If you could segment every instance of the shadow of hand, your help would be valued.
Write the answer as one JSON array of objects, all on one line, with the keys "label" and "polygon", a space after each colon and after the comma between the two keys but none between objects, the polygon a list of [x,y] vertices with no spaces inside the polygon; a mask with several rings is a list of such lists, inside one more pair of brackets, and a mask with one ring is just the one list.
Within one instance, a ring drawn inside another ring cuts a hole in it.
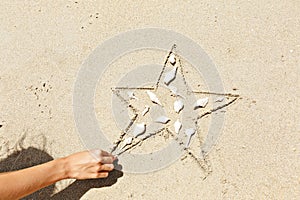
[{"label": "shadow of hand", "polygon": [[[51,185],[21,199],[23,199],[70,199],[80,199],[86,192],[92,188],[97,188],[108,187],[116,183],[118,178],[123,177],[122,166],[118,164],[118,159],[114,163],[116,170],[111,171],[107,178],[96,179],[82,180],[77,180],[70,185],[65,189],[53,195],[54,188],[54,184]],[[47,162],[53,160],[53,157],[43,150],[32,147],[24,148],[22,146],[22,140],[19,145],[22,150],[17,150],[9,155],[4,159],[0,160],[0,173],[23,169]]]},{"label": "shadow of hand", "polygon": [[88,190],[91,188],[99,188],[111,186],[117,182],[117,179],[123,176],[123,172],[115,170],[111,171],[113,172],[110,172],[108,177],[106,178],[96,179],[78,180],[74,182],[77,185],[81,187],[79,188],[83,188],[87,190]]},{"label": "shadow of hand", "polygon": [[[98,188],[107,187],[111,186],[117,182],[118,178],[122,177],[124,172],[117,170],[114,170],[110,172],[108,177],[107,178],[93,179],[81,180],[77,180],[70,185],[65,189],[57,193],[50,198],[52,199],[80,199],[86,192],[92,188]],[[119,166],[118,170],[120,167],[120,164]]]}]

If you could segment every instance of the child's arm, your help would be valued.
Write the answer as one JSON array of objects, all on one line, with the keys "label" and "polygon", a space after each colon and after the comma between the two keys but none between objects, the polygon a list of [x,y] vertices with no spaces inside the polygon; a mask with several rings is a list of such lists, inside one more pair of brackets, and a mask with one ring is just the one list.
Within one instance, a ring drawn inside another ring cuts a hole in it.
[{"label": "child's arm", "polygon": [[60,180],[70,178],[80,179],[101,178],[107,177],[109,171],[113,170],[114,167],[112,163],[115,159],[115,157],[108,153],[104,151],[100,150],[95,150],[91,151],[86,151],[74,154],[70,156],[63,158],[58,159],[36,166],[12,172],[0,174],[0,199],[18,199],[30,194],[38,190],[54,183]]}]

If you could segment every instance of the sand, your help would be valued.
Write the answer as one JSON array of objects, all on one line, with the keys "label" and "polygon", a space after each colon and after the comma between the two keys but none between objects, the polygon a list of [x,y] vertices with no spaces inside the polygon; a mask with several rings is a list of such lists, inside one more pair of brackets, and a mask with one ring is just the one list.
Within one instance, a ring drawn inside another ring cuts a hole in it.
[{"label": "sand", "polygon": [[[85,149],[77,131],[73,113],[72,101],[74,84],[79,70],[82,64],[97,46],[109,38],[122,32],[139,28],[155,27],[173,30],[192,39],[203,48],[216,65],[226,91],[238,93],[241,98],[227,109],[221,136],[216,146],[210,151],[206,160],[210,170],[208,176],[190,156],[182,160],[178,160],[171,165],[159,171],[143,174],[124,173],[115,183],[108,187],[101,187],[110,183],[96,182],[78,182],[68,186],[75,180],[68,180],[57,183],[55,187],[49,188],[50,192],[54,191],[59,199],[221,199],[300,199],[300,130],[299,119],[300,113],[299,102],[300,94],[299,67],[300,47],[299,43],[300,33],[300,3],[296,1],[248,1],[238,2],[208,1],[204,2],[194,1],[139,1],[55,1],[38,3],[34,1],[14,1],[2,0],[0,4],[0,44],[1,50],[0,69],[0,152],[2,167],[1,171],[18,169],[31,164],[61,157]],[[95,99],[99,99],[104,91],[111,87],[125,68],[117,67],[108,72],[107,81],[97,88]],[[153,60],[161,59],[160,52],[154,52],[152,57],[145,51],[122,63],[141,64]],[[99,104],[95,106],[97,117],[107,116],[106,127],[116,128],[110,112]],[[22,148],[15,145],[19,142],[24,149],[31,147],[40,150],[40,154],[33,150],[24,151],[23,156],[17,156],[13,159],[6,159],[12,152]],[[149,144],[159,147],[160,142],[157,138]],[[49,194],[45,192],[36,195],[35,200]],[[106,136],[113,140],[114,136],[111,132]]]}]

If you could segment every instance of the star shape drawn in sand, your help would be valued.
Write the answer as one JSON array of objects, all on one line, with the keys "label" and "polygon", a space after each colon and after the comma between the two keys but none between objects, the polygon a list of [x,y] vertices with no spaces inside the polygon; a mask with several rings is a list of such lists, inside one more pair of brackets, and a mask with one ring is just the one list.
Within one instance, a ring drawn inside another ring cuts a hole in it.
[{"label": "star shape drawn in sand", "polygon": [[[184,74],[184,70],[180,56],[176,52],[176,46],[174,43],[166,58],[160,73],[154,85],[142,87],[131,87],[123,86],[112,88],[112,92],[127,106],[132,115],[127,126],[121,132],[119,138],[115,141],[111,151],[119,155],[135,147],[144,141],[160,133],[166,133],[174,138],[183,148],[192,157],[197,160],[199,164],[203,167],[203,163],[201,164],[201,158],[203,161],[203,155],[196,156],[189,147],[192,138],[197,135],[200,142],[200,133],[199,120],[235,102],[240,97],[237,94],[212,92],[208,91],[195,91],[190,88]],[[199,113],[199,111],[204,110],[209,101],[208,97],[196,99],[195,95],[213,95],[219,97],[214,99],[215,102],[222,103],[226,97],[231,100],[212,109]],[[139,95],[145,95],[148,99],[147,103],[141,102],[140,101]],[[146,123],[142,121],[146,115],[151,115],[151,120]],[[167,114],[163,110],[167,108],[173,110]],[[171,103],[166,101],[166,96],[171,98]],[[171,69],[166,73],[167,67]],[[143,107],[139,106],[142,103]],[[169,113],[172,117],[168,116]]]}]

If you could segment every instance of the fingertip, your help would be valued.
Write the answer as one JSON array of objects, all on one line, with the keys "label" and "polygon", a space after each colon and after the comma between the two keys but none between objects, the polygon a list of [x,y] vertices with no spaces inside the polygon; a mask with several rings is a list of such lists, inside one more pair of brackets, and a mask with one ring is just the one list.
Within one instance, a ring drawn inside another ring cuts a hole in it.
[{"label": "fingertip", "polygon": [[107,178],[109,175],[109,173],[107,172],[101,172],[98,174],[98,178]]},{"label": "fingertip", "polygon": [[112,164],[110,164],[111,171],[112,170],[114,169],[114,165]]},{"label": "fingertip", "polygon": [[105,156],[110,156],[111,154],[106,151],[102,150],[100,150],[100,155]]},{"label": "fingertip", "polygon": [[114,170],[114,166],[111,164],[106,164],[104,168],[102,168],[104,172],[105,171],[109,172]]}]

